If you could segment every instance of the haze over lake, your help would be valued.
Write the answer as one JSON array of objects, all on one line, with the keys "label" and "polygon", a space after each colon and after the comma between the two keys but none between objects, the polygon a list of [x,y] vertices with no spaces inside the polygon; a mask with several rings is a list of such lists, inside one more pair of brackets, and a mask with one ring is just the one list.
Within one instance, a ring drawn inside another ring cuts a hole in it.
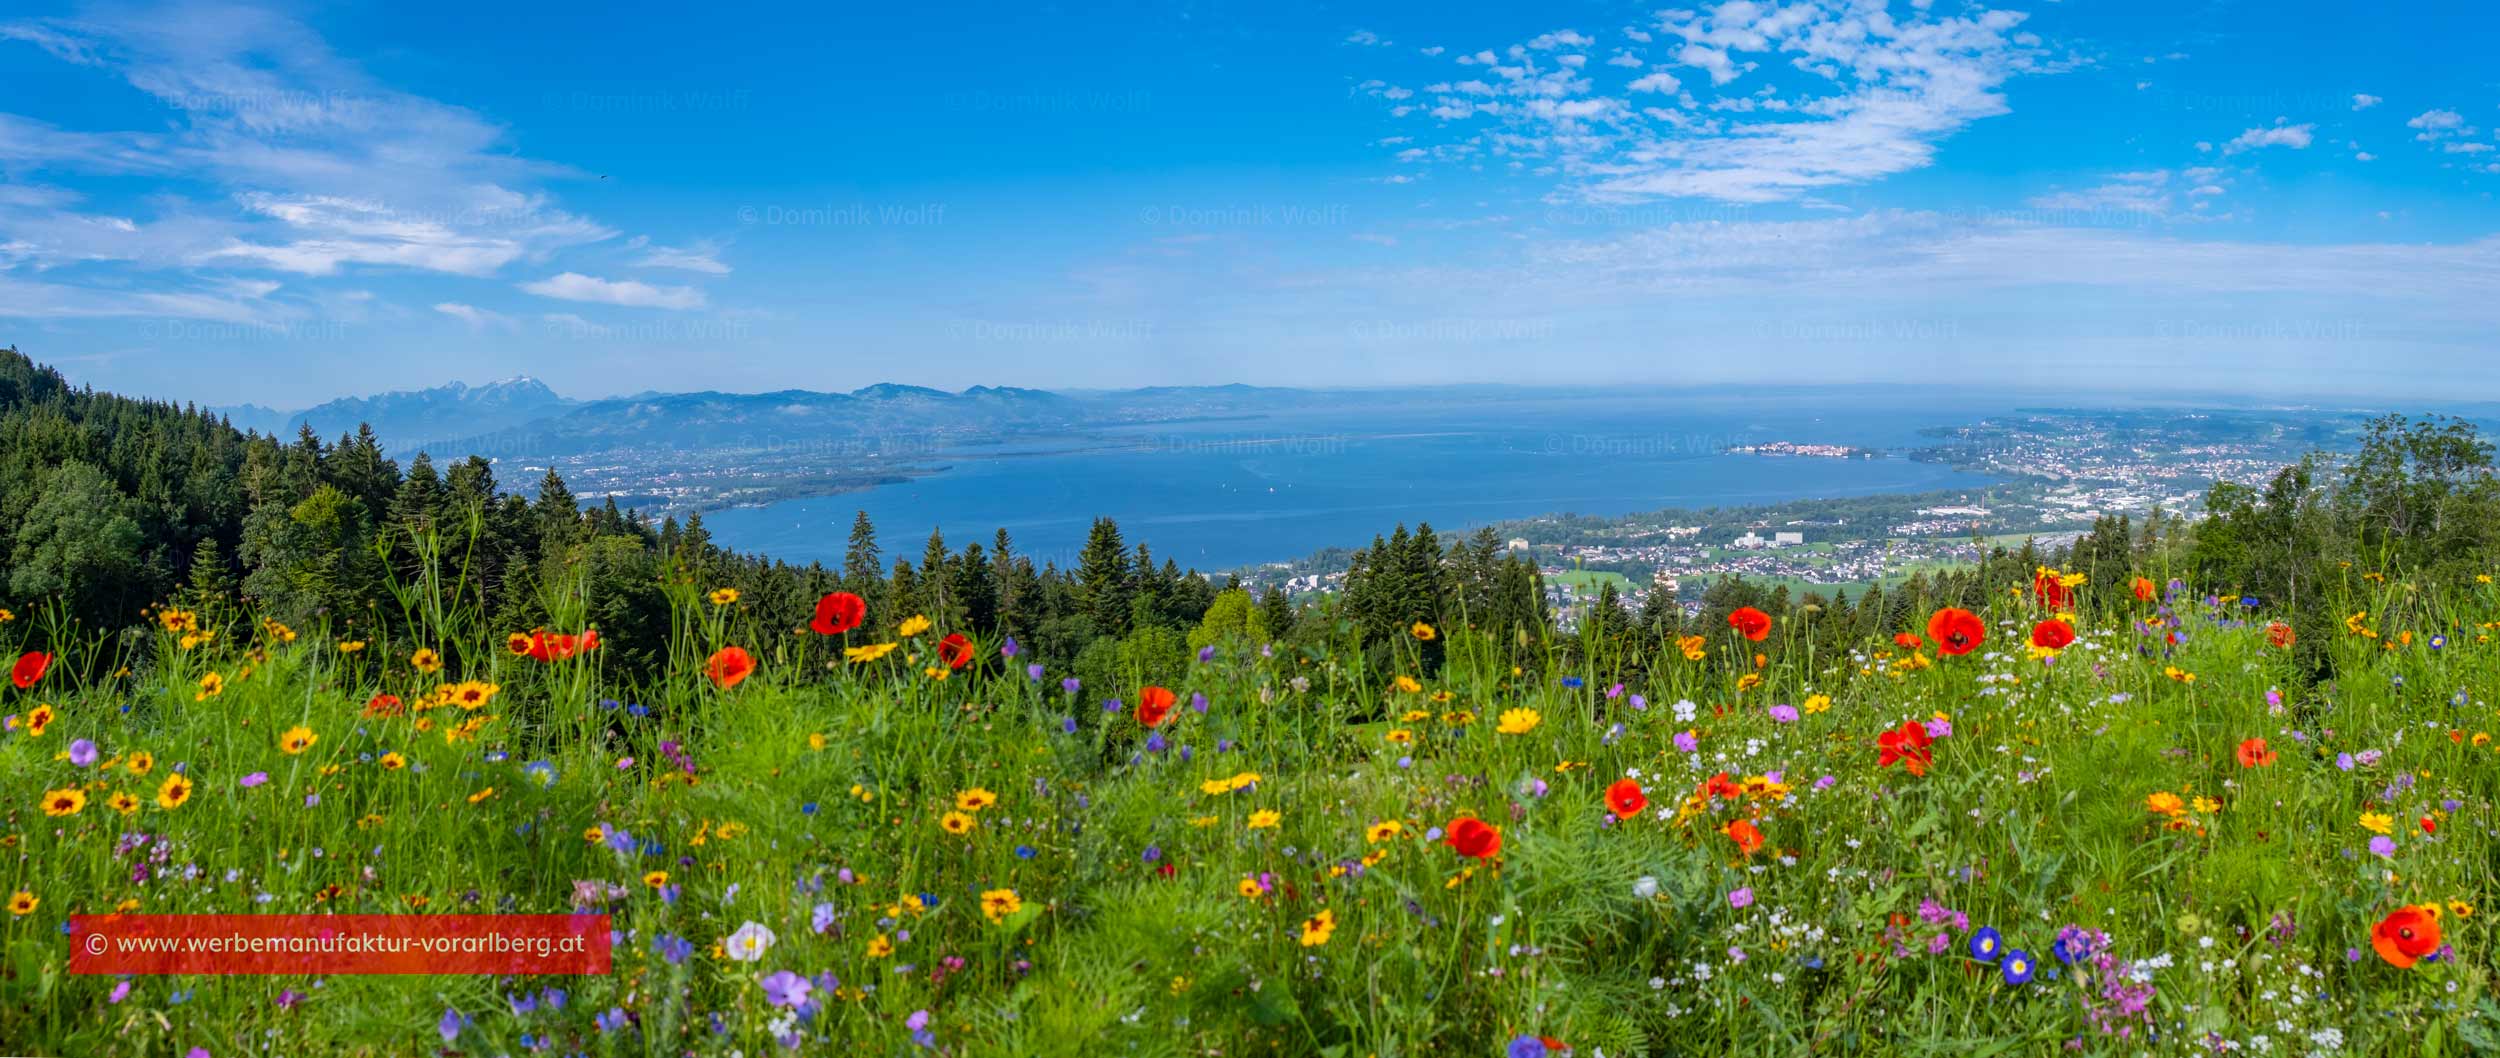
[{"label": "haze over lake", "polygon": [[[1129,542],[1203,571],[1300,558],[1324,547],[1360,545],[1402,523],[1428,522],[1443,533],[1496,521],[1563,512],[1593,515],[1883,493],[1983,489],[1993,480],[1898,454],[1921,443],[1921,427],[1962,423],[2014,406],[2010,401],[1787,392],[1507,398],[1416,406],[1384,392],[1377,407],[1338,407],[1249,418],[1111,428],[1084,436],[952,449],[939,454],[940,473],[870,490],[713,512],[705,518],[719,544],[794,562],[839,564],[855,512],[867,511],[888,556],[915,559],[933,527],[957,547],[1007,529],[1020,553],[1069,566],[1095,516],[1115,517]],[[1842,459],[1728,454],[1726,446],[1780,440],[1896,450],[1886,459]]]}]

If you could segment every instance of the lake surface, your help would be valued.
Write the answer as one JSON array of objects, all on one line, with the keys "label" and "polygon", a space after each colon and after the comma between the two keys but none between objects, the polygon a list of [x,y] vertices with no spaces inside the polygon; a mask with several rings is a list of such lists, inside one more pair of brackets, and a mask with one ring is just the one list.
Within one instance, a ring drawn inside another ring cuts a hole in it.
[{"label": "lake surface", "polygon": [[961,448],[942,454],[947,470],[903,484],[706,515],[717,543],[794,562],[839,563],[855,512],[867,511],[887,555],[917,559],[933,527],[957,548],[1007,528],[1019,553],[1069,567],[1097,515],[1116,518],[1127,542],[1209,571],[1300,558],[1329,546],[1357,547],[1401,524],[1428,522],[1444,534],[1491,522],[1563,512],[1607,516],[1678,507],[1706,507],[1894,492],[1985,488],[1993,479],[1899,457],[1868,460],[1730,455],[1728,445],[1781,440],[1903,450],[1920,444],[1919,428],[1970,421],[2009,408],[1966,398],[1904,402],[1894,392],[1880,397],[1834,394],[1812,396],[1671,395],[1511,399],[1412,407],[1384,394],[1381,408],[1338,407],[1245,419],[1114,428],[1079,439],[1019,439],[1014,446]]}]

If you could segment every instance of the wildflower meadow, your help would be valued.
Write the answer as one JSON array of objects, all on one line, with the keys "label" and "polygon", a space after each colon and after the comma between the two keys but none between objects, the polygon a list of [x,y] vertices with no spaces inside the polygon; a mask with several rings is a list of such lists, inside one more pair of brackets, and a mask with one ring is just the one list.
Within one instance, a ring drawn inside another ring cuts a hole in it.
[{"label": "wildflower meadow", "polygon": [[[2110,584],[2044,567],[1973,608],[1932,607],[1887,636],[1825,649],[1810,606],[1777,617],[1750,606],[1653,646],[1635,684],[1611,661],[1471,629],[1463,613],[1415,623],[1389,647],[1210,640],[1163,681],[1081,679],[1036,663],[1012,637],[973,637],[917,617],[871,626],[856,596],[827,594],[805,628],[765,624],[734,588],[675,582],[663,675],[624,683],[563,583],[548,586],[550,628],[486,630],[452,612],[397,640],[349,640],[231,608],[152,608],[145,637],[78,641],[26,611],[0,625],[14,668],[0,753],[7,856],[0,1050],[87,1055],[572,1054],[1575,1054],[2463,1053],[2500,1044],[2485,925],[2493,880],[2500,585],[2384,578],[2355,567],[2324,587],[2343,625],[2305,642],[2259,598],[2211,594],[2148,570]],[[72,976],[65,936],[73,915],[212,913],[596,913],[611,916],[613,972],[590,976]]]}]

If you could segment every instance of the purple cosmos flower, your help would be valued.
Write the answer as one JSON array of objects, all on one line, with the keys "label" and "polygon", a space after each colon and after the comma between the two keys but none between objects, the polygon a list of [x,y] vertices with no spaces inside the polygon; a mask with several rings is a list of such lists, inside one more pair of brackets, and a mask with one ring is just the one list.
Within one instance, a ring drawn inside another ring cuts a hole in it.
[{"label": "purple cosmos flower", "polygon": [[470,1023],[469,1019],[463,1015],[455,1008],[447,1007],[438,1022],[437,1031],[445,1044],[451,1043]]},{"label": "purple cosmos flower", "polygon": [[1952,727],[1950,721],[1941,717],[1925,721],[1925,728],[1931,738],[1943,738],[1952,735]]},{"label": "purple cosmos flower", "polygon": [[1742,887],[1729,892],[1727,896],[1729,905],[1734,909],[1742,909],[1752,906],[1754,902],[1754,891],[1749,887]]},{"label": "purple cosmos flower", "polygon": [[1799,717],[1799,713],[1794,707],[1783,704],[1778,704],[1770,707],[1768,711],[1770,718],[1777,723],[1786,724],[1795,722]]},{"label": "purple cosmos flower", "polygon": [[1198,652],[1197,658],[1201,663],[1210,662],[1217,656],[1216,648],[1211,644],[1201,648]]},{"label": "purple cosmos flower", "polygon": [[2370,852],[2382,858],[2392,858],[2396,848],[2395,843],[2391,837],[2384,835],[2378,835],[2371,838],[2367,845]]},{"label": "purple cosmos flower", "polygon": [[253,788],[265,784],[268,780],[267,772],[254,772],[244,776],[238,781],[241,786],[247,788]]},{"label": "purple cosmos flower", "polygon": [[1072,695],[1080,689],[1081,685],[1080,680],[1074,677],[1067,677],[1060,682],[1064,692]]},{"label": "purple cosmos flower", "polygon": [[81,738],[72,742],[67,756],[74,766],[85,767],[94,763],[98,756],[98,749],[93,741]]},{"label": "purple cosmos flower", "polygon": [[1689,754],[1696,753],[1698,749],[1698,741],[1697,736],[1693,731],[1687,730],[1674,735],[1674,745],[1679,751]]}]

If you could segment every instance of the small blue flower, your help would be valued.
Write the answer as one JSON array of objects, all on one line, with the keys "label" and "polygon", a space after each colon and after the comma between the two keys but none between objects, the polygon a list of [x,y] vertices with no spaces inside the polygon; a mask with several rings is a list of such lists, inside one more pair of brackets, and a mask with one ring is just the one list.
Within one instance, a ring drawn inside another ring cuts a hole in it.
[{"label": "small blue flower", "polygon": [[2007,951],[2001,967],[2002,980],[2008,985],[2021,985],[2027,983],[2032,979],[2035,967],[2033,957],[2027,952],[2020,949],[2012,949]]},{"label": "small blue flower", "polygon": [[1981,927],[1971,934],[1968,945],[1970,956],[1977,961],[1986,962],[1995,962],[2001,953],[2002,941],[2000,933],[1992,927]]}]

